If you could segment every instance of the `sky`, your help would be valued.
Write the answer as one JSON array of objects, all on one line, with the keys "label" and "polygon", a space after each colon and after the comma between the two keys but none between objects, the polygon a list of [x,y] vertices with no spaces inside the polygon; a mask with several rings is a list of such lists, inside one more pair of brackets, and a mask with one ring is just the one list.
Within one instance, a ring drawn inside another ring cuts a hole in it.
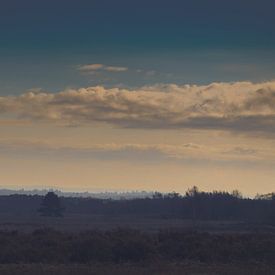
[{"label": "sky", "polygon": [[144,0],[134,1],[86,0],[73,1],[11,0],[1,2],[0,14],[0,188],[54,188],[77,191],[118,190],[157,190],[163,192],[183,192],[194,184],[203,190],[239,190],[248,196],[275,191],[275,32],[274,1],[174,0],[166,1]]}]

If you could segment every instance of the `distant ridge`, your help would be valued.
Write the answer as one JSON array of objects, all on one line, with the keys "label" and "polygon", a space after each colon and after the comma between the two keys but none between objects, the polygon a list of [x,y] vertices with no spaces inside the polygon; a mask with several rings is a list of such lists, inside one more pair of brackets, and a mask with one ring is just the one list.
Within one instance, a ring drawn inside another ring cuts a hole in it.
[{"label": "distant ridge", "polygon": [[17,195],[37,195],[42,196],[46,195],[49,191],[52,191],[61,197],[76,197],[89,198],[110,199],[116,199],[118,200],[123,199],[144,198],[154,197],[155,192],[141,191],[129,191],[121,192],[117,191],[103,192],[71,192],[63,191],[56,189],[41,189],[43,190],[37,189],[28,190],[22,189],[15,190],[13,189],[0,189],[0,196]]}]

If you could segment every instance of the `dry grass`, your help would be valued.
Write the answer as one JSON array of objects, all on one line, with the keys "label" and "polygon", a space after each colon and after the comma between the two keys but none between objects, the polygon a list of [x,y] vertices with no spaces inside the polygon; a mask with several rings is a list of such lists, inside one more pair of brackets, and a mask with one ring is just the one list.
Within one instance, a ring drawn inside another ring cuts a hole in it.
[{"label": "dry grass", "polygon": [[[178,219],[173,218],[167,219],[154,216],[153,217],[124,215],[111,216],[99,215],[90,215],[68,214],[63,218],[40,217],[38,214],[34,215],[18,215],[0,214],[0,231],[10,231],[14,230],[28,232],[45,227],[53,228],[57,230],[75,232],[98,229],[99,230],[111,230],[119,227],[130,228],[150,232],[157,232],[160,230],[173,228],[176,229],[195,229],[192,220]],[[271,232],[275,232],[275,228],[274,227],[261,224],[248,224],[238,221],[197,221],[196,226],[196,230],[199,230],[211,232],[246,232],[258,230]]]}]

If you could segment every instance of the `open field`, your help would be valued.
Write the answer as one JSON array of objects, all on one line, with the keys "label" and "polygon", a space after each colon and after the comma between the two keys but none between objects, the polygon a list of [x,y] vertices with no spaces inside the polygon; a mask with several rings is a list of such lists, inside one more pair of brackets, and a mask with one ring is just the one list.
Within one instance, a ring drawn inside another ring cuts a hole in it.
[{"label": "open field", "polygon": [[127,263],[138,264],[145,263],[156,264],[160,262],[177,263],[182,263],[191,262],[210,265],[217,264],[245,265],[258,264],[270,266],[275,263],[275,234],[267,233],[234,233],[220,234],[192,231],[186,231],[166,230],[153,233],[130,229],[121,229],[105,231],[65,232],[48,229],[44,229],[36,230],[31,233],[26,233],[15,231],[0,232],[0,264],[93,264],[97,263],[114,264],[127,264]]},{"label": "open field", "polygon": [[13,230],[17,230],[25,232],[31,232],[36,229],[47,227],[53,228],[57,230],[74,232],[97,229],[100,230],[108,230],[120,227],[142,230],[149,232],[155,232],[164,229],[176,229],[191,230],[195,229],[200,231],[217,232],[253,232],[258,231],[271,232],[275,232],[275,227],[267,224],[253,223],[248,223],[241,221],[194,221],[186,219],[172,218],[161,218],[157,216],[144,216],[122,215],[115,215],[117,216],[106,215],[68,214],[61,218],[42,217],[37,214],[33,215],[22,215],[0,214],[0,231]]}]

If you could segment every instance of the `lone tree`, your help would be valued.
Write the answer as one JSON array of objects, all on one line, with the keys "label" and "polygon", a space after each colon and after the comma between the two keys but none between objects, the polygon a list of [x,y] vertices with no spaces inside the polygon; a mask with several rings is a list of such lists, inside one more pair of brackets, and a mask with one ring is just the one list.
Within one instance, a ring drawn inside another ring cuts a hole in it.
[{"label": "lone tree", "polygon": [[41,214],[41,216],[56,217],[62,217],[63,215],[64,208],[61,205],[59,197],[53,192],[48,192],[44,198],[41,204],[41,206],[38,210]]},{"label": "lone tree", "polygon": [[186,192],[186,197],[191,200],[192,214],[193,227],[195,228],[197,223],[198,206],[199,202],[199,198],[200,192],[197,186],[194,186]]}]

